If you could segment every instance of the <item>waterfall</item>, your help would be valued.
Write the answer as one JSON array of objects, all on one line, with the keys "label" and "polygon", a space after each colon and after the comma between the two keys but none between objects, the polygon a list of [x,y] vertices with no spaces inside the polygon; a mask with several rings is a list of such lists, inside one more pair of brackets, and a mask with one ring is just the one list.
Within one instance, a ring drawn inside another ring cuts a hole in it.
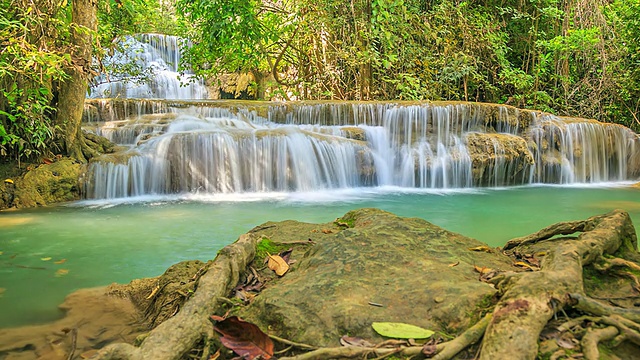
[{"label": "waterfall", "polygon": [[[280,104],[263,102],[247,103],[207,101],[188,102],[164,102],[162,106],[141,106],[124,119],[100,118],[107,121],[86,123],[95,127],[97,132],[130,149],[125,156],[110,156],[91,162],[85,187],[88,198],[114,198],[149,194],[271,192],[288,192],[378,186],[443,189],[547,183],[567,184],[608,182],[629,180],[639,176],[628,163],[638,152],[638,136],[625,127],[588,120],[564,118],[497,105],[469,103],[367,103],[341,102]],[[120,104],[94,100],[87,103],[98,114],[109,114],[100,107],[109,107],[115,115],[124,113],[125,102]]]},{"label": "waterfall", "polygon": [[127,37],[122,44],[123,50],[106,59],[107,63],[118,65],[129,64],[152,74],[146,81],[137,81],[118,74],[100,74],[85,103],[84,128],[105,137],[127,149],[118,154],[109,154],[93,160],[89,166],[84,186],[86,198],[117,198],[152,194],[270,192],[296,192],[378,186],[433,189],[455,189],[490,186],[495,187],[541,183],[554,184],[596,183],[632,180],[640,175],[638,136],[623,126],[582,119],[566,118],[501,105],[459,102],[301,102],[284,103],[219,101],[204,100],[208,95],[203,83],[189,74],[179,74],[181,39],[171,36],[144,34]]},{"label": "waterfall", "polygon": [[178,67],[180,63],[182,40],[175,36],[152,34],[141,34],[127,37],[119,44],[120,48],[112,55],[106,57],[103,61],[105,67],[114,69],[115,73],[101,74],[95,78],[88,95],[91,98],[144,98],[167,99],[207,99],[207,90],[202,81],[189,73],[181,74]]}]

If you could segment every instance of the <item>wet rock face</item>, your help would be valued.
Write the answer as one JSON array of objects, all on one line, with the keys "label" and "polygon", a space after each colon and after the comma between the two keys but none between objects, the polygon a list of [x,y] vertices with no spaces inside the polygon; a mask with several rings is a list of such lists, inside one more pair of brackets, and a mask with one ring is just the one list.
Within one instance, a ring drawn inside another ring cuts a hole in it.
[{"label": "wet rock face", "polygon": [[519,185],[528,183],[531,169],[534,164],[534,159],[525,139],[521,137],[508,134],[497,134],[469,133],[466,138],[468,150],[472,160],[472,171],[474,183],[478,186],[486,186]]},{"label": "wet rock face", "polygon": [[[323,236],[285,276],[268,284],[249,306],[241,311],[240,316],[255,323],[262,328],[293,340],[321,346],[337,345],[340,337],[344,335],[376,338],[370,323],[377,321],[404,322],[443,332],[451,332],[467,327],[482,301],[486,301],[496,292],[491,286],[478,280],[478,273],[474,272],[474,264],[496,269],[507,269],[511,263],[501,254],[472,252],[468,248],[483,245],[478,241],[447,231],[421,219],[400,217],[377,209],[363,209],[347,213],[340,221],[350,227],[331,235]],[[289,233],[285,228],[294,224],[289,224],[276,231],[281,234]]]}]

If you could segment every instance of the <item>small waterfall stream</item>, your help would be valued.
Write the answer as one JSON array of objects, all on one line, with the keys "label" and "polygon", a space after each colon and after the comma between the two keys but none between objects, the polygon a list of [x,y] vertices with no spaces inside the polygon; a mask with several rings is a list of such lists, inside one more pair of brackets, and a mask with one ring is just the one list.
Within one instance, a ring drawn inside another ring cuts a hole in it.
[{"label": "small waterfall stream", "polygon": [[[85,197],[98,199],[137,196],[149,194],[269,192],[291,192],[381,186],[440,189],[507,186],[540,183],[568,184],[625,181],[639,177],[637,135],[625,127],[588,120],[561,118],[544,113],[521,110],[506,106],[474,103],[344,102],[301,102],[287,103],[174,100],[118,100],[96,99],[87,101],[85,114],[86,128],[128,148],[127,152],[105,156],[90,163],[85,185]],[[162,61],[177,62],[179,55],[172,55],[170,49],[176,49],[175,40],[160,41],[149,35],[143,43],[153,49],[145,57],[150,65]],[[125,97],[142,97],[138,91],[160,98],[183,98],[160,78],[156,84],[144,89],[127,89]],[[206,93],[191,89],[190,98],[204,97]],[[119,85],[112,84],[109,92],[120,91]]]},{"label": "small waterfall stream", "polygon": [[[180,48],[182,40],[175,36],[152,34],[141,34],[134,36],[129,36],[120,44],[122,49],[103,59],[103,64],[108,67],[112,66],[121,70],[114,74],[101,74],[94,79],[94,83],[89,92],[89,98],[151,98],[174,99],[207,99],[207,90],[203,82],[188,73],[180,74],[179,67],[181,56]],[[136,68],[142,73],[135,76],[128,74],[127,68]]]}]

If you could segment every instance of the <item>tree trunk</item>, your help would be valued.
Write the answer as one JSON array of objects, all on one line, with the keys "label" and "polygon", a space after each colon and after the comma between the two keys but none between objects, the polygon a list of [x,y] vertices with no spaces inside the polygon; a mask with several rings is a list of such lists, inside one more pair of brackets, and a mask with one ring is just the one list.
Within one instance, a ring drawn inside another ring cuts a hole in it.
[{"label": "tree trunk", "polygon": [[56,124],[61,130],[60,138],[63,149],[67,155],[83,161],[86,159],[82,152],[83,138],[81,127],[81,122],[85,99],[91,67],[92,57],[92,37],[97,29],[97,0],[73,0],[72,5],[71,44],[71,64],[67,70],[69,78],[60,84],[58,92],[58,100],[56,118]]}]

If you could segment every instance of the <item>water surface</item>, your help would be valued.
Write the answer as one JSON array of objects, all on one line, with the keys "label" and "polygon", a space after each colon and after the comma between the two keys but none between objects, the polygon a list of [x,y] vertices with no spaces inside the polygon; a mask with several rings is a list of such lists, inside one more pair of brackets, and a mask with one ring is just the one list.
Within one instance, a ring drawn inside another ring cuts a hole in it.
[{"label": "water surface", "polygon": [[125,283],[135,278],[157,276],[173,263],[188,259],[207,260],[213,258],[219,249],[235,240],[239,235],[264,222],[291,219],[309,222],[329,222],[350,210],[365,207],[376,207],[407,217],[419,217],[450,230],[481,240],[493,246],[500,246],[513,237],[525,235],[557,221],[581,219],[617,208],[628,210],[637,224],[640,219],[640,192],[632,189],[599,185],[592,187],[532,187],[455,191],[435,191],[393,188],[365,188],[326,192],[214,195],[187,195],[179,197],[151,197],[123,200],[119,203],[114,202],[86,201],[51,208],[0,213],[0,328],[51,321],[62,316],[57,307],[69,293],[80,288],[107,285],[113,282]]}]

